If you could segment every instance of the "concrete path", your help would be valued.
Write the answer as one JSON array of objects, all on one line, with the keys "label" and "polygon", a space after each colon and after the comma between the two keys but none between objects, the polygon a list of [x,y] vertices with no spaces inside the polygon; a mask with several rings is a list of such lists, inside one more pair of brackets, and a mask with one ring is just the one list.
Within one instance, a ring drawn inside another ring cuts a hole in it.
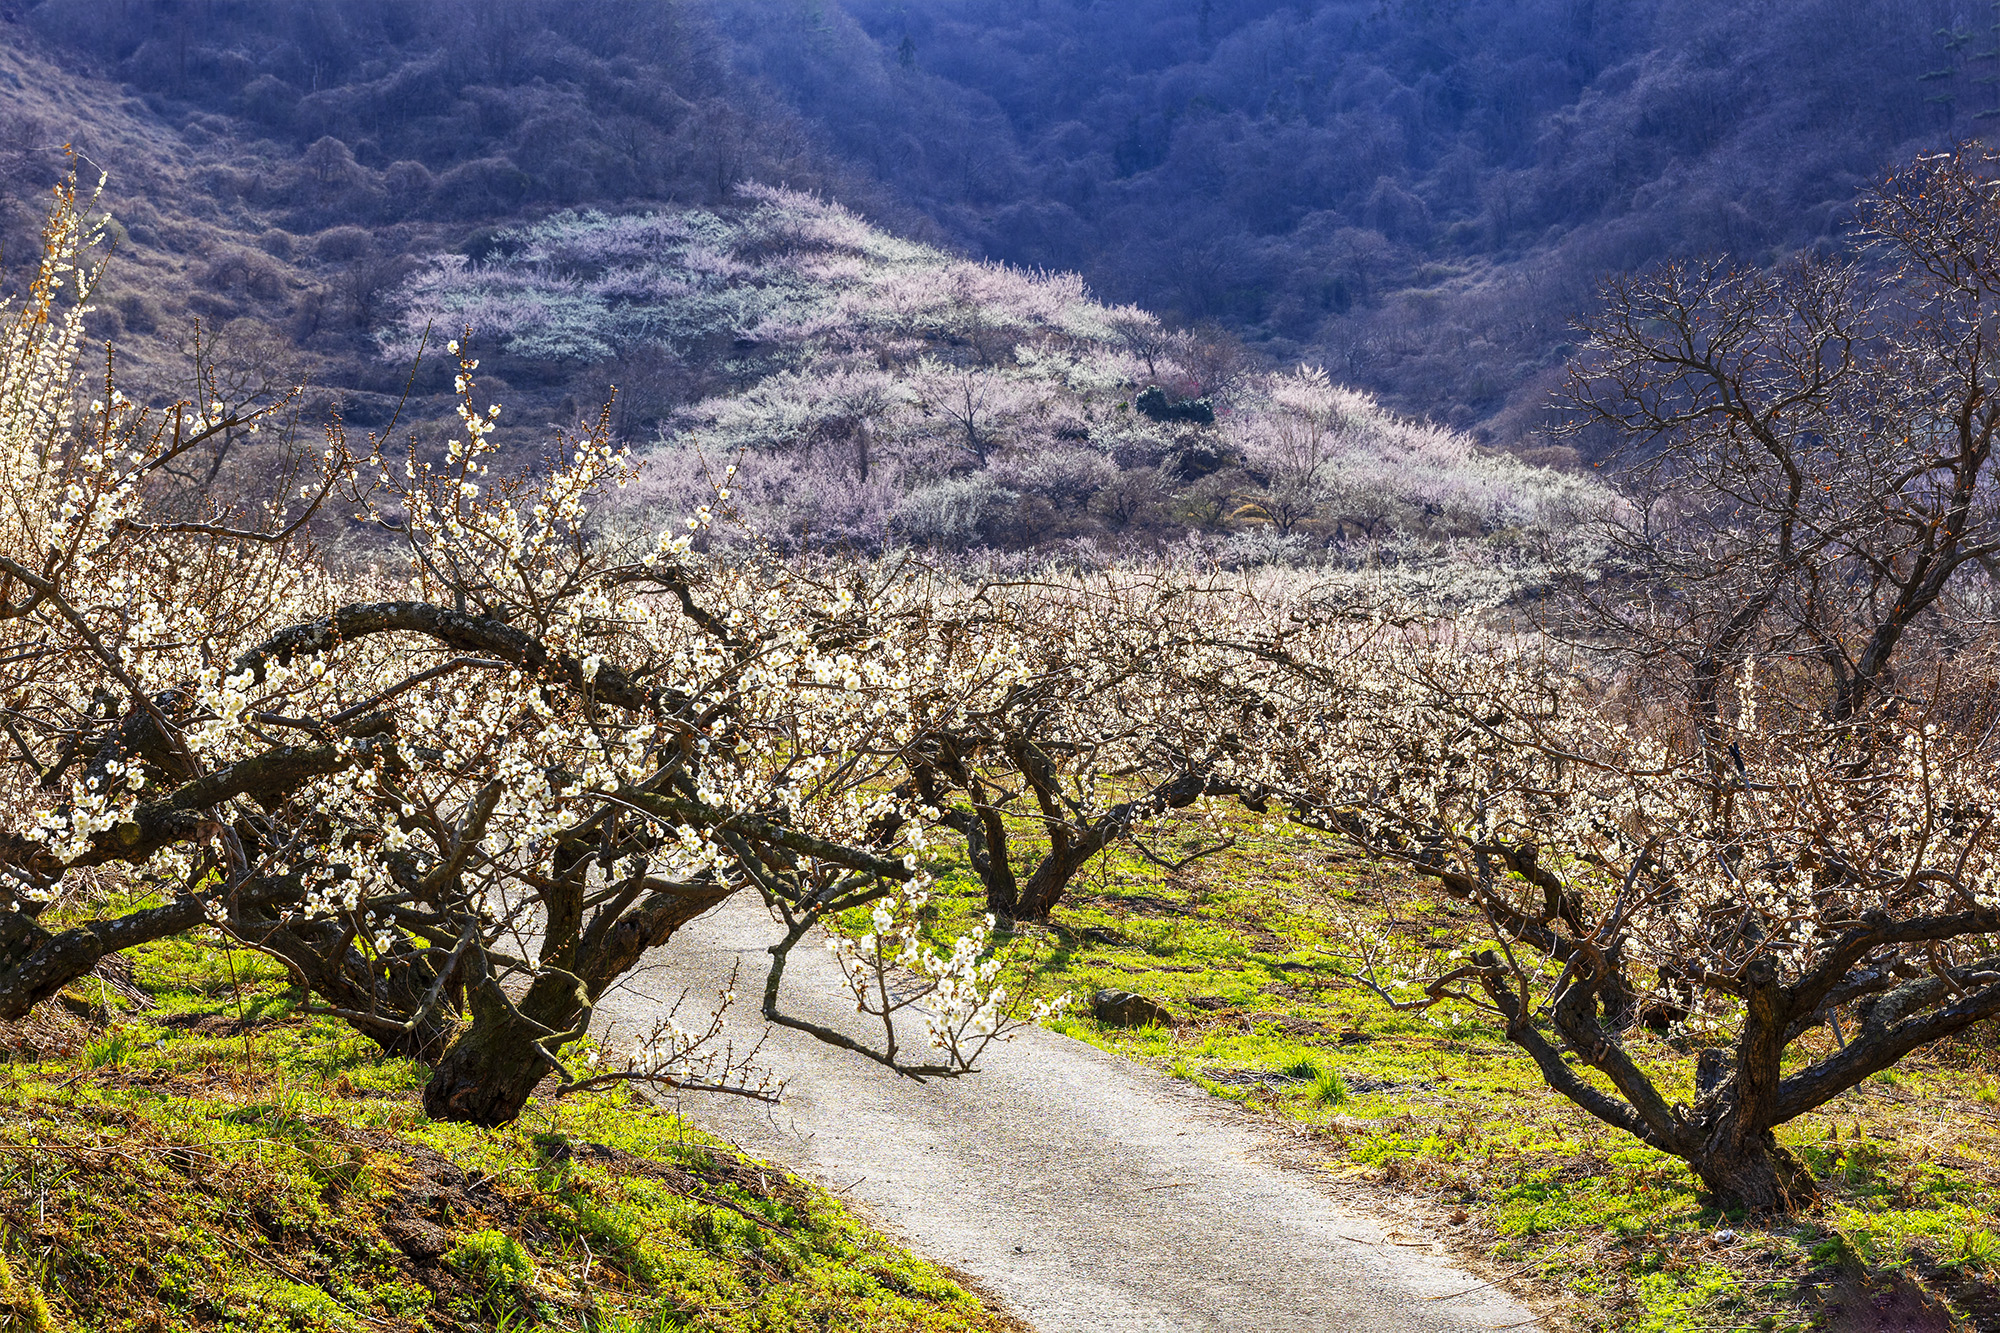
[{"label": "concrete path", "polygon": [[[921,1254],[955,1265],[1043,1333],[1113,1333],[1450,1331],[1540,1327],[1530,1311],[1434,1252],[1390,1243],[1380,1220],[1341,1206],[1304,1173],[1272,1162],[1269,1139],[1240,1111],[1189,1086],[1040,1028],[990,1049],[978,1074],[918,1083],[799,1033],[777,1029],[765,1044],[762,1062],[790,1081],[778,1108],[721,1095],[686,1099],[680,1109],[698,1124],[757,1155],[841,1191]],[[620,1043],[691,985],[689,1008],[718,989],[739,957],[743,963],[733,1029],[752,1042],[765,1026],[754,1015],[777,929],[760,906],[740,896],[657,951],[598,1011],[598,1033]],[[785,976],[785,1011],[865,1037],[829,956],[809,938],[796,949]]]}]

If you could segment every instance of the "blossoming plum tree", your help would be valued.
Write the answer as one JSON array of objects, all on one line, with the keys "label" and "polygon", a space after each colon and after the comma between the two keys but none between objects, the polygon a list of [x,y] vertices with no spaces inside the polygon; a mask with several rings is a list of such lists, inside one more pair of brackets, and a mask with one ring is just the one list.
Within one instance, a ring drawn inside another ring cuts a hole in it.
[{"label": "blossoming plum tree", "polygon": [[[1595,661],[1567,660],[1536,635],[1432,634],[1415,617],[1402,624],[1304,623],[1255,643],[1256,691],[1274,706],[1248,771],[1307,819],[1429,876],[1454,949],[1445,954],[1359,931],[1358,979],[1400,1007],[1484,1010],[1536,1061],[1550,1085],[1597,1117],[1683,1159],[1724,1203],[1769,1211],[1810,1200],[1813,1182],[1771,1132],[1928,1043],[2000,1014],[2000,788],[1990,706],[1963,689],[1991,660],[1976,618],[1946,611],[1992,604],[1986,561],[2000,548],[1989,469],[1996,415],[1989,327],[2000,262],[1991,158],[1965,149],[1896,172],[1863,208],[1889,266],[1878,296],[1855,268],[1808,260],[1777,276],[1690,265],[1614,284],[1573,392],[1584,407],[1639,437],[1650,451],[1629,509],[1610,511],[1611,530],[1644,576],[1579,589]],[[1623,1037],[1647,1015],[1701,1043],[1691,1099],[1672,1100],[1663,1071],[1644,1069]]]},{"label": "blossoming plum tree", "polygon": [[[281,960],[315,1001],[393,1049],[433,1063],[425,1104],[435,1116],[491,1123],[511,1119],[543,1076],[578,1082],[563,1056],[605,988],[681,924],[734,892],[759,892],[786,921],[788,946],[821,917],[917,885],[922,816],[877,788],[908,727],[892,703],[907,675],[901,646],[870,629],[866,587],[745,561],[716,566],[692,554],[689,530],[620,541],[592,529],[595,497],[632,476],[632,461],[598,429],[568,438],[536,473],[491,470],[495,408],[475,407],[472,359],[460,357],[460,434],[437,452],[351,447],[336,424],[321,447],[300,447],[260,502],[167,522],[148,509],[157,474],[217,430],[245,431],[277,419],[184,403],[159,413],[127,404],[114,388],[80,414],[74,372],[79,336],[87,227],[69,187],[59,198],[39,279],[8,327],[4,361],[6,508],[0,536],[0,609],[11,826],[0,838],[6,897],[0,908],[0,1011],[18,1015],[117,949],[209,922]],[[337,571],[316,555],[313,523],[359,522],[387,538],[374,569]],[[667,1057],[639,1056],[634,1068],[693,1070],[693,1043],[667,1035]],[[92,916],[133,884],[151,887],[160,904]],[[945,969],[960,998],[983,991],[976,957]],[[80,923],[53,932],[38,920],[60,896]]]},{"label": "blossoming plum tree", "polygon": [[[1239,794],[1219,765],[1236,743],[1226,723],[1208,727],[1205,701],[1219,686],[1215,638],[1237,615],[1245,595],[1230,580],[1200,579],[1180,569],[994,581],[925,603],[920,656],[939,673],[906,702],[911,739],[901,754],[907,789],[963,840],[968,864],[984,885],[988,911],[1007,919],[1045,921],[1076,876],[1107,847],[1139,836],[1150,821],[1208,798]],[[1043,846],[1022,858],[1023,824]]]},{"label": "blossoming plum tree", "polygon": [[[1085,864],[1165,811],[1226,798],[1292,815],[1429,877],[1449,951],[1355,924],[1354,980],[1397,1006],[1443,1015],[1490,1014],[1564,1097],[1686,1163],[1725,1202],[1765,1210],[1801,1204],[1812,1184],[1772,1131],[1917,1048],[2000,1012],[2000,765],[1989,716],[1950,687],[1978,636],[1917,633],[1914,612],[1958,594],[1989,551],[1988,441],[1985,230],[1924,221],[1931,188],[1896,205],[1944,309],[1894,363],[1948,369],[1898,396],[1775,398],[1747,416],[1708,397],[1637,396],[1733,459],[1752,504],[1706,537],[1758,553],[1775,533],[1837,532],[1804,557],[1743,565],[1796,599],[1839,578],[1869,591],[1837,619],[1759,619],[1762,647],[1818,646],[1802,660],[1732,651],[1734,693],[1690,691],[1691,712],[1527,631],[1441,630],[1438,608],[1271,572],[1223,577],[1177,568],[1021,578],[947,576],[902,558],[866,563],[699,548],[731,504],[726,468],[690,516],[643,535],[607,500],[636,475],[603,415],[529,470],[500,466],[469,353],[458,348],[458,427],[439,448],[303,438],[282,404],[233,409],[215,393],[161,411],[128,404],[109,380],[86,406],[77,367],[90,233],[67,186],[50,225],[47,259],[0,346],[0,725],[7,807],[0,833],[0,1015],[20,1015],[119,948],[209,924],[283,961],[312,1002],[434,1070],[424,1100],[434,1116],[505,1122],[550,1073],[562,1089],[627,1077],[766,1095],[770,1090],[703,1025],[665,1021],[621,1068],[577,1067],[570,1053],[600,996],[650,948],[732,893],[757,893],[779,923],[761,1012],[907,1070],[894,1017],[923,997],[938,1071],[965,1070],[1015,1012],[981,934],[933,952],[911,927],[937,840],[960,839],[996,917],[1044,919]],[[784,1013],[780,988],[788,954],[831,914],[871,910],[874,930],[833,947],[859,1007],[885,1023],[879,1048]],[[285,460],[263,489],[157,505],[177,459],[255,427]],[[1877,455],[1826,441],[1883,421],[1890,406],[1909,436],[1857,490],[1881,505],[1805,497],[1784,459],[1864,463]],[[978,374],[1101,395],[1117,382],[1048,347]],[[1701,1045],[1687,1097],[1625,1039],[1649,1015]],[[1013,280],[986,271],[900,285],[906,326],[956,315],[953,295]],[[923,427],[871,371],[838,371],[889,431]],[[751,403],[742,415],[824,435],[846,410],[828,393],[817,410]],[[314,535],[340,525],[374,534],[370,566],[334,566]],[[1415,427],[1379,437],[1410,458],[1470,447]],[[1760,392],[1806,364],[1722,358]],[[829,227],[857,247],[874,244],[856,223],[806,216],[757,223]],[[1991,195],[1969,190],[1947,217],[1985,219]],[[1069,288],[1023,319],[1077,318]],[[1278,387],[1338,408],[1338,394],[1316,380]]]},{"label": "blossoming plum tree", "polygon": [[[1920,1046],[2000,1013],[2000,794],[1993,742],[1984,729],[1906,714],[1872,719],[1865,737],[1796,709],[1797,680],[1744,678],[1723,726],[1743,765],[1719,780],[1690,731],[1606,707],[1601,682],[1532,644],[1406,629],[1325,625],[1269,642],[1258,693],[1274,706],[1243,771],[1302,818],[1429,878],[1448,952],[1356,923],[1355,978],[1400,1009],[1487,1013],[1536,1063],[1551,1086],[1598,1118],[1684,1160],[1724,1204],[1762,1210],[1796,1207],[1814,1197],[1810,1178],[1772,1136],[1773,1128],[1821,1105]],[[1701,1047],[1690,1100],[1670,1097],[1672,1071],[1645,1069],[1623,1038],[1649,1010],[1669,1017]]]}]

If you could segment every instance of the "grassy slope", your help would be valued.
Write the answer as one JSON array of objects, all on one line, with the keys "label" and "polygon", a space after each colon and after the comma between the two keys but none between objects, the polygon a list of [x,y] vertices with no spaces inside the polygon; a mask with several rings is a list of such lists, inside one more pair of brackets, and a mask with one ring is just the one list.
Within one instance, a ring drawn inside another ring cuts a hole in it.
[{"label": "grassy slope", "polygon": [[11,1030],[0,1085],[0,1327],[8,1330],[430,1330],[484,1329],[997,1331],[1019,1327],[984,1307],[943,1272],[876,1236],[824,1191],[745,1159],[661,1109],[621,1093],[534,1104],[516,1126],[493,1131],[432,1122],[420,1113],[420,1067],[388,1060],[340,1023],[296,1018],[291,992],[261,959],[185,941],[141,953],[134,981],[156,1006],[140,1012],[93,978],[67,996],[70,1012],[47,1012]]},{"label": "grassy slope", "polygon": [[[610,1094],[534,1106],[515,1128],[488,1132],[426,1121],[414,1096],[422,1075],[330,1021],[300,1021],[282,979],[257,957],[179,941],[140,953],[134,979],[147,1011],[92,979],[68,996],[70,1007],[4,1031],[0,1117],[0,1328],[312,1330],[514,1328],[986,1330],[1010,1327],[935,1269],[886,1244],[816,1189],[748,1162],[659,1109]],[[1084,993],[1105,985],[1165,998],[1179,1024],[1124,1032],[1073,1018],[1071,1034],[1172,1071],[1308,1135],[1326,1168],[1354,1188],[1417,1200],[1434,1235],[1483,1255],[1566,1307],[1576,1327],[1628,1331],[1851,1326],[1832,1307],[1890,1317],[1949,1302],[1958,1315],[1908,1327],[2000,1329],[2000,1058],[1987,1034],[1924,1055],[1781,1132],[1825,1181],[1826,1204],[1784,1227],[1757,1228],[1708,1209],[1679,1164],[1600,1126],[1545,1091],[1528,1061],[1476,1022],[1445,1030],[1392,1014],[1341,983],[1333,957],[1347,915],[1362,912],[1423,934],[1433,930],[1408,882],[1317,842],[1244,824],[1239,847],[1171,876],[1133,855],[1114,855],[1078,886],[1048,935],[1053,984]],[[975,907],[962,866],[939,864],[945,931]],[[1671,1081],[1691,1066],[1689,1051],[1644,1037],[1638,1054]]]},{"label": "grassy slope", "polygon": [[[1444,1029],[1392,1011],[1342,983],[1335,960],[1344,921],[1359,913],[1416,935],[1442,934],[1412,884],[1393,871],[1343,856],[1331,843],[1238,822],[1239,847],[1171,875],[1124,849],[1095,866],[1054,915],[1049,985],[1085,1000],[1099,986],[1164,998],[1178,1020],[1172,1028],[1104,1029],[1080,1005],[1068,1033],[1164,1069],[1309,1133],[1329,1170],[1354,1186],[1420,1198],[1445,1243],[1482,1254],[1564,1308],[1578,1328],[1647,1331],[1844,1326],[1864,1308],[1914,1327],[2000,1329],[2000,1055],[1990,1031],[1920,1055],[1779,1132],[1825,1182],[1824,1206],[1790,1223],[1766,1229],[1707,1207],[1682,1164],[1600,1124],[1546,1090],[1531,1062],[1490,1026],[1471,1021]],[[1692,1097],[1692,1048],[1641,1034],[1634,1053],[1666,1081],[1668,1096]],[[935,866],[944,911],[936,932],[948,938],[978,911],[971,876],[951,862]],[[1190,820],[1166,835],[1199,846]]]}]

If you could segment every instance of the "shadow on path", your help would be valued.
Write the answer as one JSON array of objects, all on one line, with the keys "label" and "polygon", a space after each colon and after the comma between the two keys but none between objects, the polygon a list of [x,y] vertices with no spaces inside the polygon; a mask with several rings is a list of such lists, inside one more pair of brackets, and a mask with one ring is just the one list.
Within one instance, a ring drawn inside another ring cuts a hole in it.
[{"label": "shadow on path", "polygon": [[[1379,1220],[1341,1207],[1301,1173],[1267,1161],[1267,1142],[1241,1112],[1190,1087],[1058,1034],[1035,1028],[989,1050],[978,1074],[918,1082],[794,1032],[773,1029],[759,1061],[790,1082],[783,1106],[773,1107],[724,1096],[683,1099],[688,1118],[743,1148],[843,1192],[923,1255],[957,1266],[1044,1333],[1113,1333],[1449,1331],[1537,1327],[1532,1312],[1436,1253],[1389,1244]],[[740,957],[739,1002],[729,1017],[740,1044],[754,1043],[764,1026],[754,1010],[778,932],[760,905],[741,894],[658,949],[597,1011],[597,1032],[618,1049],[688,986],[698,1015]],[[785,972],[785,1011],[880,1041],[857,1021],[831,959],[807,940]],[[921,1031],[910,1042],[913,1057],[924,1053]]]}]

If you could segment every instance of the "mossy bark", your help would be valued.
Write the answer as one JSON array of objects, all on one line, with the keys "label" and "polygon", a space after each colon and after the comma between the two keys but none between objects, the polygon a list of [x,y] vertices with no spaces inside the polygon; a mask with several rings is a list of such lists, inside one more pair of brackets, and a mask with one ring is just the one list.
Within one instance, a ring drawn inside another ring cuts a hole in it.
[{"label": "mossy bark", "polygon": [[425,1112],[434,1119],[490,1126],[510,1123],[521,1113],[534,1089],[554,1068],[543,1047],[550,1032],[569,1032],[583,1010],[573,980],[547,974],[539,978],[517,1005],[511,1007],[490,982],[472,995],[472,1021],[459,1029],[437,1062],[424,1091]]}]

